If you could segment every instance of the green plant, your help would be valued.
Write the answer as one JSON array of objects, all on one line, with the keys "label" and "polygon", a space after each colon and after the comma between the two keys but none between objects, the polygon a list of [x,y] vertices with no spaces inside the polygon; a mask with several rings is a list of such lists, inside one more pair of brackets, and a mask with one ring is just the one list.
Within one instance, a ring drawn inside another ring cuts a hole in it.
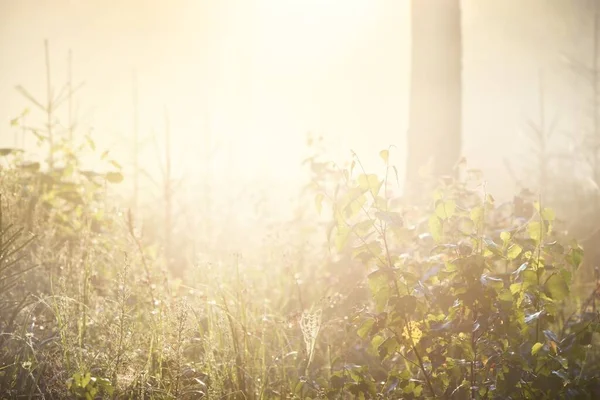
[{"label": "green plant", "polygon": [[[568,299],[572,274],[582,262],[583,252],[579,246],[562,244],[559,236],[553,231],[554,212],[536,202],[534,215],[521,226],[506,206],[496,206],[493,198],[481,186],[477,193],[458,182],[436,190],[431,216],[426,217],[425,209],[413,217],[390,207],[390,199],[380,190],[387,185],[387,179],[364,173],[351,180],[346,195],[332,203],[335,220],[333,239],[338,250],[349,248],[369,269],[368,282],[373,298],[373,309],[363,317],[357,332],[371,352],[379,356],[387,372],[384,385],[375,385],[368,375],[347,374],[345,369],[337,372],[334,393],[360,387],[359,396],[375,397],[376,393],[407,398],[556,398],[589,396],[599,388],[596,368],[586,363],[593,336],[600,328],[598,314],[583,312],[565,320],[563,314],[564,301]],[[383,153],[387,168],[387,154]]]},{"label": "green plant", "polygon": [[0,193],[0,319],[0,327],[2,327],[2,331],[11,331],[17,315],[24,307],[29,296],[25,295],[21,298],[14,293],[21,278],[29,271],[37,267],[36,263],[28,266],[25,249],[35,240],[35,236],[27,233],[24,228],[18,228],[12,220],[14,215],[6,215],[7,204]]},{"label": "green plant", "polygon": [[[33,131],[28,125],[36,115],[20,116],[12,122],[21,132],[35,133],[52,162],[27,161],[28,153],[15,149],[0,149],[4,165],[0,172],[0,388],[5,397],[191,399],[443,398],[447,399],[564,398],[590,398],[599,397],[597,282],[592,294],[575,291],[572,280],[584,257],[583,248],[564,237],[562,227],[545,201],[524,192],[511,203],[497,204],[472,170],[464,181],[442,182],[438,190],[396,197],[398,173],[390,163],[390,148],[379,153],[385,166],[383,176],[366,172],[356,154],[346,168],[327,162],[322,140],[312,140],[311,155],[306,161],[311,180],[298,198],[293,218],[271,226],[270,235],[251,254],[225,256],[207,241],[202,246],[204,260],[184,269],[176,280],[167,266],[185,259],[169,257],[196,248],[196,240],[176,230],[178,195],[166,162],[164,207],[153,209],[145,219],[159,228],[141,230],[135,210],[123,211],[109,184],[123,180],[119,164],[105,152],[98,154],[92,137],[76,134],[70,110],[68,128],[63,130],[56,119],[59,100],[71,102],[73,90],[69,81],[66,97],[49,97],[48,106],[34,105],[42,109],[46,128]],[[83,169],[83,159],[93,155],[106,167],[98,172]],[[207,232],[222,230],[212,223]]]},{"label": "green plant", "polygon": [[109,380],[105,378],[100,378],[92,376],[90,372],[84,373],[75,373],[67,382],[67,387],[70,393],[74,395],[79,399],[92,400],[96,398],[100,394],[105,394],[111,396],[113,393],[114,389]]}]

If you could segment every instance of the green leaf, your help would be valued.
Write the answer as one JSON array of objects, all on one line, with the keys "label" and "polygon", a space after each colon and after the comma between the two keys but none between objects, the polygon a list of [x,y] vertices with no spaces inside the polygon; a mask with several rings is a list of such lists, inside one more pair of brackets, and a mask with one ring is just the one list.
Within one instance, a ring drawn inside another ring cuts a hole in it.
[{"label": "green leaf", "polygon": [[531,353],[532,355],[536,355],[543,346],[543,344],[539,342],[537,342],[532,346]]},{"label": "green leaf", "polygon": [[91,379],[91,375],[88,371],[82,378],[81,381],[81,386],[85,388],[87,386]]},{"label": "green leaf", "polygon": [[509,232],[503,231],[500,235],[501,240],[502,240],[505,247],[507,246],[511,238],[511,234]]},{"label": "green leaf", "polygon": [[345,214],[348,219],[352,218],[358,214],[366,203],[367,199],[365,195],[361,195],[354,199],[350,201],[350,203],[344,208]]},{"label": "green leaf", "polygon": [[110,160],[109,163],[115,167],[116,169],[121,170],[122,168],[122,167],[118,162],[114,160]]},{"label": "green leaf", "polygon": [[526,262],[524,263],[522,263],[519,268],[512,272],[512,274],[517,275],[517,276],[523,272],[527,269],[528,263]]},{"label": "green leaf", "polygon": [[535,242],[539,244],[542,238],[542,233],[543,235],[542,228],[543,228],[541,223],[537,221],[533,221],[529,223],[528,227],[528,231],[529,235]]},{"label": "green leaf", "polygon": [[483,240],[486,246],[485,247],[486,250],[489,250],[489,253],[494,254],[501,257],[502,255],[502,250],[491,238],[485,237]]},{"label": "green leaf", "polygon": [[569,294],[569,288],[564,278],[561,274],[552,274],[547,280],[545,284],[545,288],[548,296],[557,301],[561,301],[565,299]]},{"label": "green leaf", "polygon": [[374,355],[378,355],[378,349],[381,344],[385,341],[384,337],[379,334],[376,334],[371,340],[369,348],[369,353]]},{"label": "green leaf", "polygon": [[504,286],[504,281],[500,278],[492,277],[485,274],[481,276],[480,280],[483,285],[491,287],[497,291],[503,290]]},{"label": "green leaf", "polygon": [[523,284],[521,283],[512,283],[509,288],[511,293],[513,295],[521,291],[523,287]]},{"label": "green leaf", "polygon": [[465,235],[471,235],[473,232],[475,228],[475,224],[474,223],[471,219],[466,217],[461,217],[457,222],[457,228],[460,232],[461,233]]},{"label": "green leaf", "polygon": [[561,255],[565,253],[565,249],[564,246],[556,241],[552,241],[554,242],[547,243],[545,244],[545,248],[549,250],[553,255]]},{"label": "green leaf", "polygon": [[45,141],[46,139],[47,141],[47,137],[41,134],[35,130],[32,131],[32,132],[36,137],[39,141],[40,143]]},{"label": "green leaf", "polygon": [[335,244],[337,251],[341,251],[345,245],[349,237],[351,231],[348,227],[344,225],[337,226],[337,230],[335,238]]},{"label": "green leaf", "polygon": [[417,306],[417,297],[410,295],[404,295],[399,298],[395,297],[392,303],[394,310],[402,315],[409,314],[413,313]]},{"label": "green leaf", "polygon": [[34,172],[39,170],[40,168],[40,163],[38,162],[23,162],[25,163],[21,163],[18,167],[25,171]]},{"label": "green leaf", "polygon": [[518,244],[514,244],[510,246],[507,251],[507,258],[510,260],[514,260],[521,254],[522,250],[521,246],[518,245]]},{"label": "green leaf", "polygon": [[321,214],[322,210],[322,204],[324,199],[324,195],[322,193],[318,193],[315,198],[315,204],[318,214]]},{"label": "green leaf", "polygon": [[305,383],[303,380],[299,380],[294,389],[294,393],[298,395],[301,395],[304,387]]},{"label": "green leaf", "polygon": [[363,264],[368,265],[369,261],[380,256],[382,252],[381,243],[375,241],[369,242],[361,245],[353,249],[352,256],[353,258],[361,260]]},{"label": "green leaf", "polygon": [[429,219],[429,229],[431,234],[433,238],[436,242],[440,242],[442,238],[443,234],[443,230],[442,221],[437,215],[432,215]]},{"label": "green leaf", "polygon": [[398,342],[394,335],[391,337],[387,338],[384,342],[379,345],[378,350],[379,354],[382,359],[384,359],[394,354],[400,347]]},{"label": "green leaf", "polygon": [[543,332],[546,338],[550,341],[552,341],[556,343],[560,342],[560,341],[557,336],[552,330],[547,329],[543,331]]},{"label": "green leaf", "polygon": [[581,247],[577,246],[570,249],[567,255],[567,261],[570,265],[576,269],[580,266],[583,261],[584,253],[583,249]]},{"label": "green leaf", "polygon": [[378,210],[385,212],[388,208],[388,200],[380,196],[375,197],[375,198],[372,206]]},{"label": "green leaf", "polygon": [[8,155],[16,153],[20,151],[19,149],[11,148],[0,148],[0,156],[8,156]]},{"label": "green leaf", "polygon": [[402,226],[403,224],[403,219],[400,213],[396,212],[395,212],[376,211],[378,212],[375,212],[375,217],[382,221],[386,222],[388,224],[398,226]]},{"label": "green leaf", "polygon": [[552,373],[553,374],[559,377],[559,378],[563,380],[565,386],[570,382],[568,373],[563,370],[559,369],[556,370],[553,370]]},{"label": "green leaf", "polygon": [[477,227],[483,220],[483,208],[481,207],[476,207],[471,210],[470,215],[471,219],[475,224]]},{"label": "green leaf", "polygon": [[409,321],[404,327],[402,334],[403,337],[408,340],[414,345],[417,345],[421,338],[422,338],[423,334],[422,330],[420,328],[418,323],[414,321]]},{"label": "green leaf", "polygon": [[65,191],[57,193],[57,196],[65,200],[74,204],[84,205],[84,201],[80,194],[75,191]]},{"label": "green leaf", "polygon": [[368,275],[368,284],[376,304],[376,312],[382,312],[389,299],[391,292],[389,284],[390,277],[387,271],[383,269],[379,269]]},{"label": "green leaf", "polygon": [[363,192],[370,191],[375,198],[378,193],[383,182],[378,180],[380,179],[374,174],[365,175],[367,174],[361,174],[358,178],[359,187]]},{"label": "green leaf", "polygon": [[124,178],[122,174],[118,172],[107,172],[105,176],[107,181],[111,183],[118,183],[122,182]]},{"label": "green leaf", "polygon": [[537,285],[538,281],[538,277],[537,272],[530,269],[526,269],[520,274],[522,274],[522,278],[524,283],[528,286],[535,285]]},{"label": "green leaf", "polygon": [[416,398],[420,398],[421,394],[423,390],[423,385],[416,385],[414,389],[413,390],[413,394],[414,394]]},{"label": "green leaf", "polygon": [[389,151],[387,150],[381,150],[379,154],[380,156],[386,164],[388,164],[389,156]]},{"label": "green leaf", "polygon": [[353,226],[353,231],[360,237],[366,237],[369,233],[374,225],[374,220],[369,219],[358,223]]},{"label": "green leaf", "polygon": [[413,393],[415,387],[415,383],[411,381],[406,386],[402,388],[403,393],[407,395],[409,395]]},{"label": "green leaf", "polygon": [[397,183],[399,186],[399,176],[398,171],[395,165],[393,166],[392,167],[394,171]]},{"label": "green leaf", "polygon": [[456,204],[454,200],[449,200],[445,201],[440,201],[436,206],[435,212],[438,217],[443,220],[449,219],[450,218],[454,215],[456,208]]},{"label": "green leaf", "polygon": [[550,208],[544,208],[541,213],[542,219],[550,222],[555,220],[555,212]]},{"label": "green leaf", "polygon": [[504,302],[511,303],[513,300],[513,295],[511,291],[512,290],[508,290],[504,289],[499,292],[498,298],[499,300]]},{"label": "green leaf", "polygon": [[90,135],[86,135],[86,140],[90,148],[94,151],[96,150],[96,145],[94,141],[93,140]]},{"label": "green leaf", "polygon": [[358,336],[364,339],[368,336],[375,323],[375,320],[371,318],[367,320],[358,328],[357,332]]},{"label": "green leaf", "polygon": [[544,312],[543,310],[530,314],[525,317],[524,321],[528,324],[534,321],[536,321],[541,317]]}]

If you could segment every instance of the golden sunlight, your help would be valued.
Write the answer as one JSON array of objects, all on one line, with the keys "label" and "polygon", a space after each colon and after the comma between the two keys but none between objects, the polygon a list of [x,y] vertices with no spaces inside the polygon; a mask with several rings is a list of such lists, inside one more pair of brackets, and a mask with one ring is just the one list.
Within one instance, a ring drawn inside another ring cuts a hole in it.
[{"label": "golden sunlight", "polygon": [[600,398],[600,323],[598,316],[600,237],[600,1],[541,0],[0,0],[0,393],[2,398],[147,399],[393,399]]}]

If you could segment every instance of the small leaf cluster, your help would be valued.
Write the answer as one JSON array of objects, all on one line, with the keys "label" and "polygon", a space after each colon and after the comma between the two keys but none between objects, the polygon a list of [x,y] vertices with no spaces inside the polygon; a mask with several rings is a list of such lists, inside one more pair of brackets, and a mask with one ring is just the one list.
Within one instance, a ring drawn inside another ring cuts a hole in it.
[{"label": "small leaf cluster", "polygon": [[99,378],[95,377],[89,372],[83,374],[78,372],[73,375],[67,382],[67,387],[70,393],[74,395],[76,398],[90,400],[97,398],[98,395],[103,394],[111,396],[115,390],[109,380],[105,378]]}]

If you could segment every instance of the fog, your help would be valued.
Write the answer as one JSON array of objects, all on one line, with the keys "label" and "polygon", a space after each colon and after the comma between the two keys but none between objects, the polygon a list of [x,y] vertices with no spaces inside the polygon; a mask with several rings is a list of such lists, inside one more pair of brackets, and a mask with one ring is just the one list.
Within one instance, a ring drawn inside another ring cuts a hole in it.
[{"label": "fog", "polygon": [[[207,171],[203,159],[209,146],[214,152],[210,179],[224,198],[248,204],[239,197],[239,189],[248,187],[250,193],[267,190],[271,208],[287,212],[301,182],[307,178],[299,163],[309,154],[305,144],[307,131],[325,137],[330,159],[341,164],[350,159],[350,150],[354,150],[369,169],[381,168],[378,152],[393,144],[392,159],[402,177],[405,167],[410,65],[409,1],[381,0],[348,0],[154,1],[0,0],[0,136],[3,146],[14,145],[15,131],[8,122],[31,105],[14,90],[19,83],[38,98],[45,99],[44,39],[49,40],[52,78],[55,91],[67,80],[67,53],[72,49],[72,74],[74,82],[85,82],[75,99],[75,116],[80,134],[91,131],[100,148],[106,148],[130,171],[134,113],[132,93],[136,81],[143,168],[157,180],[160,174],[166,109],[169,115],[173,152],[173,176],[185,179],[186,191],[201,192]],[[561,55],[568,49],[585,55],[587,25],[577,22],[578,8],[567,1],[488,1],[464,0],[462,6],[463,56],[463,152],[470,166],[483,169],[491,191],[500,197],[513,195],[516,185],[505,164],[506,159],[517,169],[528,154],[527,121],[540,117],[540,76],[544,76],[545,110],[549,119],[558,114],[561,128],[571,128],[579,123],[576,82],[562,64]],[[26,138],[26,145],[35,152],[35,139]]]},{"label": "fog", "polygon": [[0,392],[3,398],[284,399],[600,398],[600,303],[600,0],[0,0]]}]

